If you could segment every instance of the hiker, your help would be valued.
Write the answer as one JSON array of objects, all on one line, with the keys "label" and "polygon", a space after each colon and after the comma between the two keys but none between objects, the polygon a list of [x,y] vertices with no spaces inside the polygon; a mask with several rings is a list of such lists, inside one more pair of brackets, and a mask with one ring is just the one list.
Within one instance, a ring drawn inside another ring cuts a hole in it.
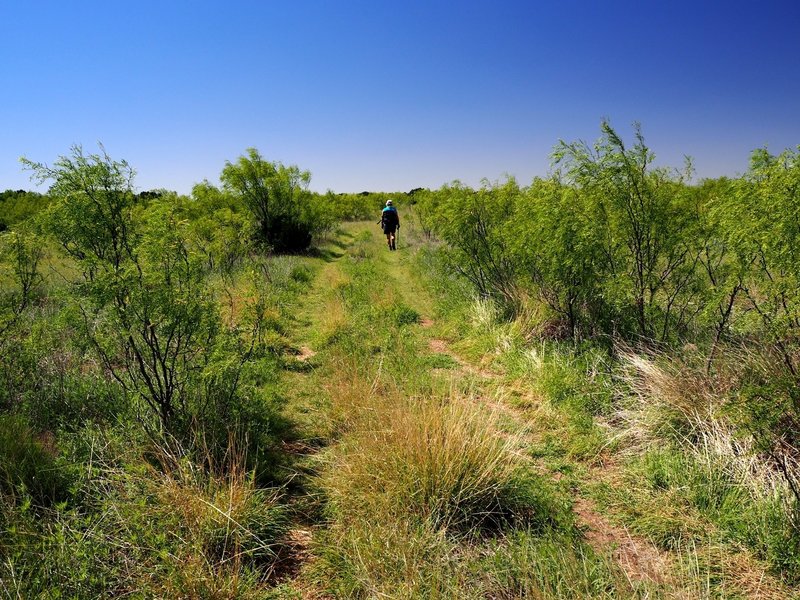
[{"label": "hiker", "polygon": [[397,210],[393,205],[392,199],[386,201],[386,205],[382,212],[380,224],[387,239],[387,243],[390,250],[396,250],[396,232],[400,227],[399,216]]}]

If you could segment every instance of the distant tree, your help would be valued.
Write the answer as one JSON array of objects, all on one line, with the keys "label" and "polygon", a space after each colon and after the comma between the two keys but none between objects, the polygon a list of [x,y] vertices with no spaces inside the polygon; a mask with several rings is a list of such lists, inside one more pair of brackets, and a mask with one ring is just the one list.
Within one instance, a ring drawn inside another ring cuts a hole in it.
[{"label": "distant tree", "polygon": [[240,197],[251,212],[256,222],[256,233],[259,240],[278,252],[303,250],[309,247],[316,227],[311,209],[311,195],[307,189],[311,176],[309,172],[300,170],[297,166],[285,166],[279,162],[270,162],[264,159],[255,148],[249,148],[245,156],[240,156],[235,163],[227,162],[220,177],[224,189]]},{"label": "distant tree", "polygon": [[146,201],[159,198],[163,196],[168,193],[166,190],[160,189],[156,189],[154,190],[148,190],[140,192],[136,195],[137,199]]},{"label": "distant tree", "polygon": [[35,215],[47,207],[50,201],[48,196],[33,191],[17,190],[7,190],[0,193],[0,231],[13,227],[17,224]]},{"label": "distant tree", "polygon": [[28,231],[9,231],[0,236],[0,265],[9,267],[12,278],[13,285],[0,289],[0,338],[32,301],[37,287],[41,283],[42,278],[39,272],[39,264],[43,254],[41,241]]}]

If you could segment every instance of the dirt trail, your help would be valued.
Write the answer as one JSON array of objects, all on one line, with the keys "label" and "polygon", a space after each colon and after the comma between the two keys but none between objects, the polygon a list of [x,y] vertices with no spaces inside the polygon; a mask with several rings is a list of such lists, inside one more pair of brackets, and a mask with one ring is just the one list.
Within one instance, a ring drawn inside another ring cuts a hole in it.
[{"label": "dirt trail", "polygon": [[305,362],[316,355],[316,352],[307,346],[301,346],[299,350],[300,350],[299,354],[296,357],[297,360],[301,362]]},{"label": "dirt trail", "polygon": [[669,556],[647,541],[633,536],[624,528],[613,525],[600,513],[589,499],[579,497],[575,499],[574,510],[579,524],[583,527],[586,540],[596,551],[612,554],[631,582],[650,582],[662,585],[670,580],[671,560]]},{"label": "dirt trail", "polygon": [[[292,486],[297,490],[289,493],[289,506],[297,506],[305,501],[304,479],[308,476],[310,466],[326,441],[307,425],[314,422],[316,411],[321,410],[313,403],[318,397],[317,369],[324,369],[324,365],[316,365],[315,336],[326,317],[331,315],[323,291],[336,286],[342,279],[342,273],[338,262],[346,252],[323,265],[298,310],[297,317],[298,327],[293,336],[297,350],[292,359],[307,369],[288,369],[286,376],[289,380],[290,395],[307,421],[298,431],[299,437],[283,441],[279,450],[288,458],[290,466],[294,473]],[[331,598],[320,590],[304,576],[304,571],[314,560],[313,546],[315,533],[320,527],[313,516],[306,514],[302,507],[295,516],[279,552],[272,578],[275,583],[287,586],[292,590],[292,598],[298,597],[304,600],[327,600]]]},{"label": "dirt trail", "polygon": [[[466,361],[452,351],[447,341],[439,339],[431,339],[429,342],[429,348],[435,353],[447,355],[457,363],[463,372],[483,378],[490,379],[496,377],[496,374],[484,368],[477,367]],[[432,326],[433,321],[428,327]]]}]

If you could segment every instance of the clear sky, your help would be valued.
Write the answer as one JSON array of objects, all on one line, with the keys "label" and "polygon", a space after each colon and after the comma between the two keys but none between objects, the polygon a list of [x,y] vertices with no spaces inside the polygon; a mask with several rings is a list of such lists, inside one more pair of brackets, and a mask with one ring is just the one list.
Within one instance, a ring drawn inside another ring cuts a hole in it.
[{"label": "clear sky", "polygon": [[746,169],[750,150],[766,145],[773,153],[800,144],[800,0],[614,0],[480,1],[476,0],[330,1],[68,1],[0,0],[0,189],[36,189],[18,162],[19,156],[50,163],[78,142],[91,152],[102,142],[113,159],[127,159],[136,170],[139,189],[165,188],[187,193],[203,178],[216,184],[223,165],[253,146],[266,158],[312,171],[312,190],[341,192],[406,191],[415,187],[438,187],[457,178],[470,185],[512,174],[523,184],[549,171],[549,154],[557,140],[596,139],[604,116],[626,137],[637,120],[661,165],[681,166],[684,154],[693,156],[699,177],[737,175]]}]

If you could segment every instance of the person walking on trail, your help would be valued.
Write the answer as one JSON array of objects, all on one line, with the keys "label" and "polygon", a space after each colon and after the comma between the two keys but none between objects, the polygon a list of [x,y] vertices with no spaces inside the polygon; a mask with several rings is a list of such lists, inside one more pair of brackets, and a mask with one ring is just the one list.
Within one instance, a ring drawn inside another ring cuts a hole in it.
[{"label": "person walking on trail", "polygon": [[387,243],[390,250],[396,250],[396,241],[397,231],[400,227],[399,215],[391,200],[387,200],[386,205],[382,212],[380,224],[387,239]]}]

